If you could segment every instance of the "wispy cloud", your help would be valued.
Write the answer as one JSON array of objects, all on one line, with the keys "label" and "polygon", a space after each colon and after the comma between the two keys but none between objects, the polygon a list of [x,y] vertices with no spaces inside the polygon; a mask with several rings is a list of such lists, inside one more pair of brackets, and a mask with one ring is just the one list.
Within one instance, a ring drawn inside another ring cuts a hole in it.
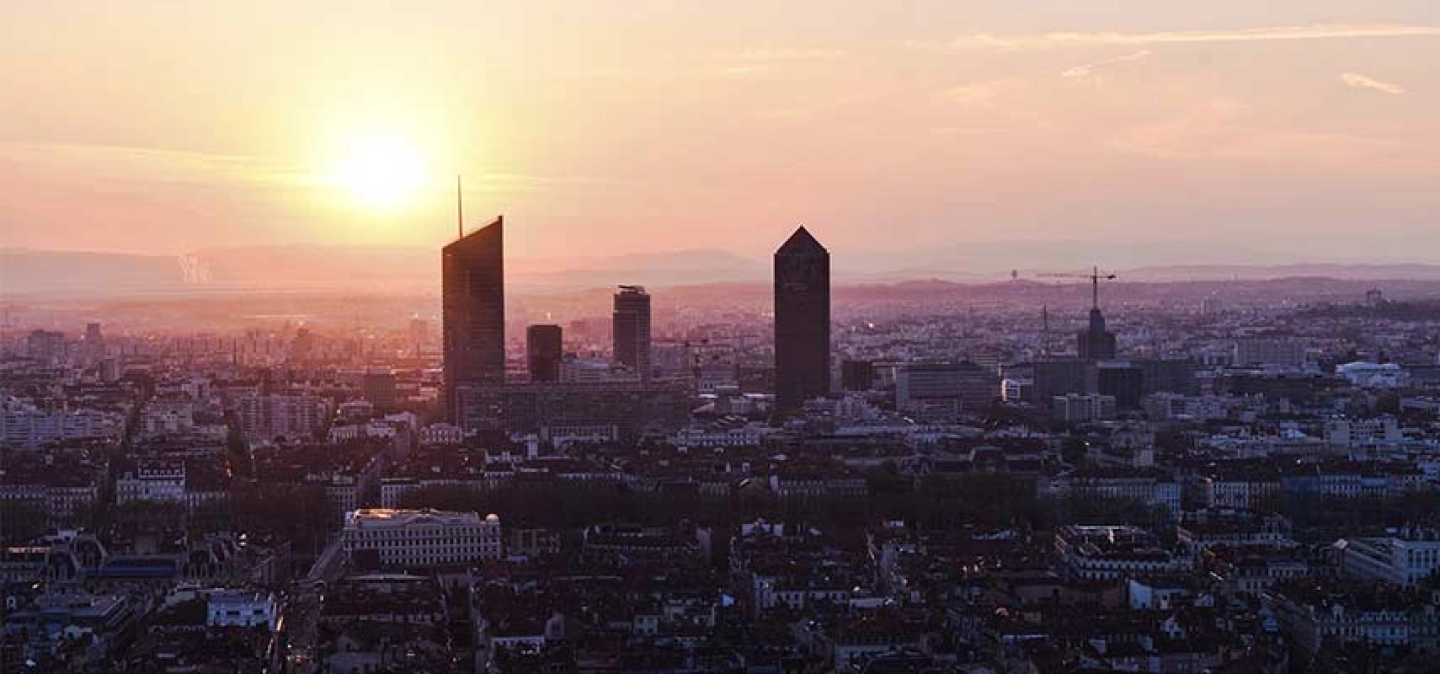
[{"label": "wispy cloud", "polygon": [[[264,160],[253,156],[160,148],[78,143],[0,143],[0,166],[7,162],[32,174],[63,175],[115,185],[160,186],[179,188],[235,187],[285,189],[333,189],[336,181],[321,168]],[[475,166],[464,169],[466,190],[505,192],[563,187],[601,187],[623,185],[626,181],[581,175],[541,175],[520,173]],[[448,192],[452,187],[447,179],[430,187]]]},{"label": "wispy cloud", "polygon": [[1118,45],[1147,46],[1163,44],[1264,42],[1367,38],[1440,37],[1440,26],[1399,24],[1318,24],[1305,26],[1281,26],[1224,30],[1198,30],[1135,32],[1057,32],[1038,34],[999,35],[986,33],[961,36],[946,42],[911,41],[906,44],[913,49],[941,54],[968,53],[978,51],[1008,52]]},{"label": "wispy cloud", "polygon": [[823,60],[842,57],[846,55],[845,51],[837,49],[772,48],[760,48],[736,52],[718,54],[717,57],[728,60],[759,62],[798,61]]},{"label": "wispy cloud", "polygon": [[98,179],[135,180],[154,183],[197,184],[224,182],[296,183],[304,180],[303,172],[296,166],[264,162],[252,156],[176,149],[99,144],[67,143],[12,143],[0,145],[0,158],[6,158],[31,169],[64,172],[72,171]]},{"label": "wispy cloud", "polygon": [[973,108],[990,108],[995,106],[998,98],[1002,92],[1015,86],[1015,81],[1010,79],[997,79],[959,85],[945,90],[942,94],[943,98],[954,103]]},{"label": "wispy cloud", "polygon": [[1223,98],[1209,101],[1171,118],[1123,129],[1108,140],[1113,150],[1167,160],[1206,160],[1279,163],[1298,162],[1308,165],[1357,166],[1369,160],[1398,150],[1404,146],[1386,138],[1298,129],[1273,129],[1257,123],[1246,106],[1237,101]]},{"label": "wispy cloud", "polygon": [[1085,64],[1068,69],[1061,74],[1062,78],[1077,79],[1089,77],[1098,68],[1140,60],[1152,54],[1150,50],[1144,49],[1139,51],[1124,55]]},{"label": "wispy cloud", "polygon": [[1391,95],[1398,95],[1407,93],[1407,89],[1397,84],[1382,81],[1357,73],[1347,72],[1339,75],[1339,79],[1349,87],[1367,89]]}]

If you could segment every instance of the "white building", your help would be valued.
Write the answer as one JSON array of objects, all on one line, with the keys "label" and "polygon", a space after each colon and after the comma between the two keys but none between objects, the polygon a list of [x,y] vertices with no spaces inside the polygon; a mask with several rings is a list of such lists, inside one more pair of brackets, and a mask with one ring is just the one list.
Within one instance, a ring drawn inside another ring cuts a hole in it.
[{"label": "white building", "polygon": [[372,438],[394,439],[397,435],[397,430],[395,426],[387,423],[379,422],[368,422],[351,424],[335,425],[330,428],[328,436],[330,442],[335,443]]},{"label": "white building", "polygon": [[769,427],[756,424],[748,424],[744,426],[712,428],[699,426],[692,426],[677,432],[672,438],[672,443],[679,447],[713,448],[718,447],[757,447],[761,445],[765,437],[773,431]]},{"label": "white building", "polygon": [[331,401],[323,397],[311,395],[289,395],[271,394],[246,396],[239,399],[238,414],[242,431],[247,442],[254,444],[267,444],[279,436],[290,438],[307,436],[324,427],[329,421],[331,410]]},{"label": "white building", "polygon": [[1069,394],[1064,396],[1055,396],[1052,402],[1054,415],[1058,420],[1068,423],[1082,423],[1113,419],[1118,414],[1116,396],[1096,394]]},{"label": "white building", "polygon": [[1060,528],[1055,537],[1055,548],[1064,566],[1074,578],[1085,580],[1115,580],[1124,578],[1186,573],[1192,569],[1193,560],[1185,555],[1178,555],[1162,547],[1157,539],[1143,529],[1127,526],[1092,526],[1071,525]]},{"label": "white building", "polygon": [[464,441],[464,431],[458,426],[445,423],[435,423],[424,426],[419,432],[419,438],[421,446],[450,445],[458,445]]},{"label": "white building", "polygon": [[1413,585],[1429,576],[1440,567],[1440,532],[1430,531],[1408,531],[1405,538],[1395,537],[1342,539],[1334,545],[1340,553],[1341,565],[1347,575],[1369,581],[1381,580],[1400,585]]},{"label": "white building", "polygon": [[1400,365],[1393,363],[1379,364],[1367,362],[1353,362],[1335,366],[1335,371],[1337,375],[1347,380],[1351,385],[1363,388],[1377,388],[1388,389],[1399,388],[1409,385],[1409,374]]},{"label": "white building", "polygon": [[186,495],[186,471],[184,466],[180,464],[174,465],[163,464],[159,465],[141,465],[133,471],[128,471],[115,480],[115,500],[118,505],[138,501],[184,502]]},{"label": "white building", "polygon": [[12,399],[7,401],[0,413],[0,443],[7,447],[33,449],[55,442],[70,440],[105,440],[118,441],[124,436],[125,416],[118,413],[89,409],[68,410],[64,409],[43,410],[31,404]]},{"label": "white building", "polygon": [[1353,420],[1341,418],[1326,420],[1324,428],[1327,446],[1338,449],[1363,449],[1367,450],[1398,449],[1404,439],[1402,431],[1396,418],[1388,415],[1374,418]]},{"label": "white building", "polygon": [[1148,469],[1111,468],[1074,471],[1041,481],[1040,492],[1049,495],[1074,495],[1141,502],[1150,507],[1164,507],[1173,517],[1181,512],[1181,486],[1163,471]]},{"label": "white building", "polygon": [[473,563],[502,558],[501,527],[499,516],[492,514],[482,519],[477,513],[426,510],[360,509],[346,513],[343,534],[344,549],[349,557],[376,555],[381,566],[416,567]]},{"label": "white building", "polygon": [[235,627],[246,628],[262,625],[274,632],[280,614],[274,594],[233,590],[215,590],[210,593],[207,600],[207,627]]}]

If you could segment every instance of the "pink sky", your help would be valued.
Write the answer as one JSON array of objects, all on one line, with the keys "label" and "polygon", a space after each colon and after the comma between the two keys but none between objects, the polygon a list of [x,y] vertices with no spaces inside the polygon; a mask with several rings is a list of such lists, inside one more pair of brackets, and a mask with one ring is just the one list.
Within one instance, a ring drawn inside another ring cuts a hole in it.
[{"label": "pink sky", "polygon": [[[0,45],[0,246],[175,253],[216,245],[318,242],[439,245],[453,234],[453,175],[464,173],[471,214],[506,213],[512,252],[534,258],[711,247],[762,256],[798,223],[808,224],[837,255],[997,241],[1199,242],[1275,252],[1284,260],[1440,260],[1440,70],[1440,4],[1415,1],[1145,2],[1089,2],[688,3],[622,1],[579,3],[225,3],[154,2],[10,4]],[[426,180],[400,207],[376,211],[324,180],[349,145],[378,132],[404,139],[421,159]]]}]

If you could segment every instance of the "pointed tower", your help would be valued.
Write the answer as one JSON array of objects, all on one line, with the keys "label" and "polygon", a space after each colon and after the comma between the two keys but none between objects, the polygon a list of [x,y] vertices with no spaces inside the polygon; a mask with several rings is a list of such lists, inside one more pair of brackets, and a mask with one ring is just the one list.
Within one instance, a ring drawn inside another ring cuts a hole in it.
[{"label": "pointed tower", "polygon": [[804,227],[800,227],[774,254],[775,370],[776,408],[783,413],[797,411],[807,399],[828,395],[830,390],[830,261],[828,252]]},{"label": "pointed tower", "polygon": [[502,215],[489,225],[461,237],[442,249],[442,308],[445,393],[448,414],[458,422],[456,387],[469,384],[503,384],[505,380],[503,222]]}]

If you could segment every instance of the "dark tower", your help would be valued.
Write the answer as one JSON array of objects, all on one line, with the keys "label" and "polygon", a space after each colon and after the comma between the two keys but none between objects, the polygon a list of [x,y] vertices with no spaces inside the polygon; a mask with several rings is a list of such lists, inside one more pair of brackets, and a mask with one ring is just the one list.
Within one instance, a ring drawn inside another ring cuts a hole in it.
[{"label": "dark tower", "polygon": [[563,357],[563,347],[562,330],[559,325],[532,325],[527,328],[526,338],[528,371],[532,382],[557,382],[560,378],[560,370]]},{"label": "dark tower", "polygon": [[828,252],[804,227],[800,227],[774,254],[775,370],[776,407],[781,413],[798,410],[807,399],[828,395],[830,388],[830,273]]},{"label": "dark tower", "polygon": [[614,357],[615,361],[630,367],[643,378],[648,378],[651,358],[651,298],[642,286],[622,285],[613,297],[612,332]]},{"label": "dark tower", "polygon": [[458,386],[469,384],[503,384],[505,379],[503,221],[502,215],[491,224],[462,237],[442,249],[442,307],[445,392],[448,412],[452,419],[458,419],[456,390]]},{"label": "dark tower", "polygon": [[1114,333],[1107,331],[1104,317],[1098,305],[1098,285],[1101,277],[1097,269],[1092,278],[1092,307],[1089,313],[1088,328],[1077,335],[1077,350],[1080,359],[1092,361],[1116,359],[1117,353],[1117,343]]}]

